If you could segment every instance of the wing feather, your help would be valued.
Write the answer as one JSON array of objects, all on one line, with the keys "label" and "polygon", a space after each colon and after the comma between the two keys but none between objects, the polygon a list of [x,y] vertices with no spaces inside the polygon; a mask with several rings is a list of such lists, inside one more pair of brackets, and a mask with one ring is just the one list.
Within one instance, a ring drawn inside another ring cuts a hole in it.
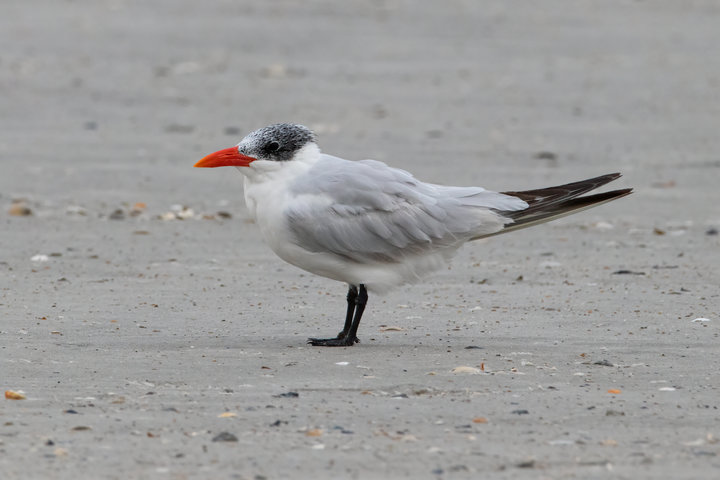
[{"label": "wing feather", "polygon": [[407,172],[389,167],[381,162],[370,160],[351,162],[324,154],[322,159],[305,174],[294,182],[294,193],[298,201],[286,209],[285,216],[296,244],[307,250],[315,252],[330,252],[360,263],[381,262],[399,262],[409,255],[421,255],[442,250],[454,251],[465,241],[478,234],[488,234],[502,229],[510,220],[496,212],[501,208],[508,211],[526,208],[528,204],[518,198],[474,187],[448,187],[420,182]]}]

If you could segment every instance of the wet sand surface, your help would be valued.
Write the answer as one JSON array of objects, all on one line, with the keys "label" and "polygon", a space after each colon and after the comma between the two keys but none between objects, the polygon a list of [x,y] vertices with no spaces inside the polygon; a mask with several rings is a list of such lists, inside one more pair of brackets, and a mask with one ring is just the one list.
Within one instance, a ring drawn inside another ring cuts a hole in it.
[{"label": "wet sand surface", "polygon": [[[720,293],[720,153],[719,7],[716,2],[443,2],[182,2],[14,2],[0,15],[0,225],[0,388],[24,394],[25,400],[0,399],[0,467],[4,478],[242,478],[718,478],[720,467]],[[358,334],[363,342],[352,348],[325,349],[306,346],[307,337],[332,335],[343,326],[345,285],[296,270],[273,255],[245,210],[239,173],[190,167],[206,153],[235,144],[248,131],[281,120],[302,123],[316,129],[323,151],[352,159],[373,158],[410,170],[423,181],[510,190],[544,187],[616,171],[624,173],[613,188],[635,187],[632,197],[543,226],[466,245],[449,268],[421,283],[371,298]]]}]

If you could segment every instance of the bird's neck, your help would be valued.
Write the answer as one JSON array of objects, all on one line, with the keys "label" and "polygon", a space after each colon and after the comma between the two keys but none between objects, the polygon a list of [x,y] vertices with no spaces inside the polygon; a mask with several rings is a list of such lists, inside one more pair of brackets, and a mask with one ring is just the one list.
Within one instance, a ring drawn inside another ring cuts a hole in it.
[{"label": "bird's neck", "polygon": [[244,193],[247,206],[254,219],[259,220],[259,212],[264,211],[263,217],[267,222],[276,217],[275,213],[282,211],[293,191],[293,182],[302,177],[317,163],[321,156],[317,145],[309,144],[300,149],[290,161],[275,161],[259,160],[252,162],[251,167],[238,167],[244,175]]}]

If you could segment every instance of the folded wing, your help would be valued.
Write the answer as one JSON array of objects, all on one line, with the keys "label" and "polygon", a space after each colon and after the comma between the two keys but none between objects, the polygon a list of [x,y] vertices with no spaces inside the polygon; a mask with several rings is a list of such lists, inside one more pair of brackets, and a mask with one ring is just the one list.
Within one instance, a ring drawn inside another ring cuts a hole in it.
[{"label": "folded wing", "polygon": [[322,160],[293,185],[298,202],[286,208],[286,219],[296,243],[307,250],[318,252],[330,252],[359,263],[385,262],[399,262],[409,256],[440,252],[450,255],[465,242],[474,237],[488,235],[501,231],[511,220],[505,212],[513,212],[528,208],[526,201],[516,196],[488,191],[479,187],[449,187],[424,183],[417,180],[408,172],[390,167],[381,162],[370,160],[351,162],[325,155]]}]

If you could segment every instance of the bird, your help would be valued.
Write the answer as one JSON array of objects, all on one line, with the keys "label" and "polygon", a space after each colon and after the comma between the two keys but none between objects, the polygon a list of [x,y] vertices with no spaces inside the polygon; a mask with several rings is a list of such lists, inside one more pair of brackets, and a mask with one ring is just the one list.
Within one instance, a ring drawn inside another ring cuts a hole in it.
[{"label": "bird", "polygon": [[303,270],[347,284],[347,306],[343,329],[335,337],[307,339],[312,346],[348,347],[360,342],[356,334],[368,300],[368,293],[383,293],[397,286],[418,281],[447,264],[458,249],[468,242],[540,224],[621,198],[631,193],[633,188],[583,195],[621,177],[617,172],[563,185],[532,190],[497,192],[478,187],[447,186],[420,181],[410,173],[375,160],[348,160],[321,152],[314,132],[301,124],[277,123],[251,132],[236,145],[207,155],[193,166],[201,168],[234,166],[243,174],[245,203],[270,248],[283,260]]}]

